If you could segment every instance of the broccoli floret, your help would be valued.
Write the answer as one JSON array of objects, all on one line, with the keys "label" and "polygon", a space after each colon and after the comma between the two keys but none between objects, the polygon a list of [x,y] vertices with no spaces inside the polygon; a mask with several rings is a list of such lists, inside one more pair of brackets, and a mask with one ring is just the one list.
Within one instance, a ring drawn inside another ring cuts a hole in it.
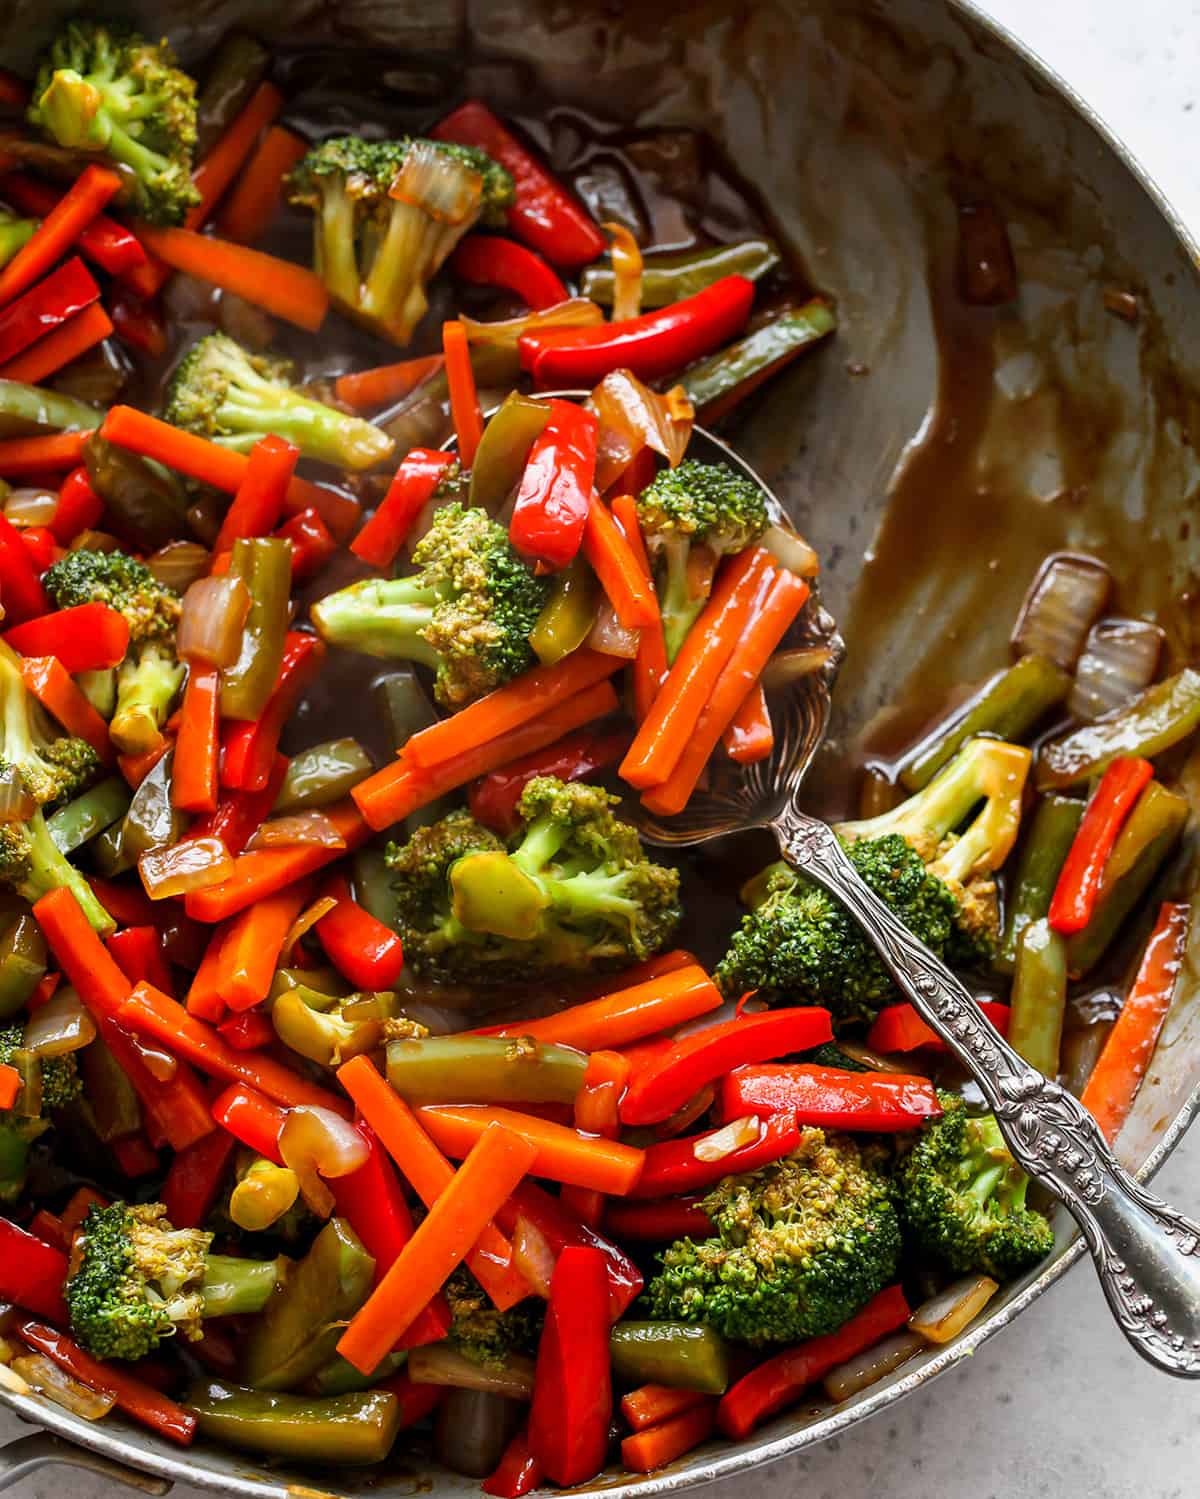
[{"label": "broccoli floret", "polygon": [[732,1340],[753,1344],[790,1343],[834,1332],[897,1276],[901,1251],[900,1228],[878,1147],[862,1150],[852,1138],[808,1129],[793,1154],[749,1174],[725,1177],[702,1203],[716,1230],[714,1237],[697,1242],[685,1237],[660,1253],[661,1266],[643,1295],[651,1318],[707,1324]]},{"label": "broccoli floret", "polygon": [[544,1304],[531,1297],[502,1312],[496,1309],[469,1269],[460,1265],[443,1288],[453,1318],[447,1342],[467,1358],[481,1365],[503,1368],[512,1354],[533,1355],[536,1351],[544,1315]]},{"label": "broccoli floret", "polygon": [[7,264],[35,233],[40,222],[34,218],[21,218],[13,215],[7,211],[0,209],[0,267]]},{"label": "broccoli floret", "polygon": [[109,726],[110,737],[122,753],[134,755],[149,753],[161,740],[161,730],[184,680],[185,670],[175,655],[175,635],[183,603],[177,593],[159,581],[146,565],[120,551],[100,552],[83,549],[69,553],[46,572],[43,583],[59,608],[99,601],[120,612],[129,624],[130,642],[126,657],[118,669],[116,706]]},{"label": "broccoli floret", "polygon": [[527,785],[517,809],[521,825],[508,849],[464,812],[454,812],[435,825],[418,830],[405,846],[389,845],[387,863],[399,877],[395,884],[399,925],[409,965],[420,976],[438,981],[479,985],[520,983],[592,968],[619,968],[647,957],[668,942],[680,918],[677,871],[648,861],[633,828],[612,816],[613,797],[602,788],[541,777]]},{"label": "broccoli floret", "polygon": [[15,767],[33,801],[40,806],[69,799],[86,789],[101,768],[97,754],[85,740],[55,734],[49,720],[26,686],[22,674],[21,658],[4,642],[0,640],[0,763]]},{"label": "broccoli floret", "polygon": [[[967,966],[988,960],[1000,931],[994,873],[1011,850],[1019,822],[1022,795],[1030,751],[995,740],[973,739],[931,784],[892,812],[866,822],[841,824],[837,830],[858,873],[921,941],[946,960]],[[731,996],[755,988],[768,1003],[820,1002],[841,1021],[872,1020],[882,1006],[900,997],[885,965],[843,906],[817,886],[780,864],[750,883],[755,908],[744,918],[715,974],[720,985]],[[953,833],[982,801],[983,806],[960,837]]]},{"label": "broccoli floret", "polygon": [[[686,459],[673,469],[662,470],[638,498],[637,510],[647,547],[654,561],[668,658],[672,662],[708,599],[716,566],[724,556],[743,551],[760,537],[770,522],[762,488],[725,464]],[[701,568],[694,564],[701,559],[708,565]]]},{"label": "broccoli floret", "polygon": [[[15,1066],[23,1078],[22,1090],[13,1109],[0,1110],[0,1202],[13,1202],[20,1196],[25,1187],[30,1147],[51,1126],[46,1114],[67,1106],[79,1097],[82,1086],[74,1054],[39,1059],[24,1051],[23,1027],[18,1024],[0,1029],[0,1065]],[[29,1089],[34,1089],[35,1097],[29,1098]]]},{"label": "broccoli floret", "polygon": [[426,286],[463,236],[478,221],[499,227],[514,195],[510,174],[477,149],[416,138],[371,143],[354,136],[325,141],[307,154],[290,175],[290,200],[314,211],[314,265],[340,309],[385,338],[404,345],[427,308]]},{"label": "broccoli floret", "polygon": [[212,333],[198,340],[178,364],[166,391],[164,418],[175,426],[203,435],[237,451],[248,452],[264,436],[272,433],[296,445],[305,457],[355,471],[368,469],[389,458],[395,442],[377,426],[299,393],[291,384],[293,368],[289,360],[253,355],[226,334]]},{"label": "broccoli floret", "polygon": [[86,879],[69,862],[52,841],[40,806],[24,823],[11,822],[0,824],[0,880],[32,905],[54,889],[65,888],[71,890],[94,930],[106,936],[115,929],[115,922],[94,895]]},{"label": "broccoli floret", "polygon": [[1019,1276],[1051,1251],[1055,1236],[1047,1218],[1025,1204],[1029,1179],[1014,1161],[992,1114],[971,1117],[961,1097],[942,1093],[943,1116],[928,1123],[897,1171],[896,1186],[902,1226],[920,1252],[963,1274],[977,1272],[1002,1280]]},{"label": "broccoli floret", "polygon": [[154,224],[179,224],[200,197],[191,176],[196,137],[195,83],[178,66],[167,42],[151,43],[135,32],[110,24],[81,18],[68,23],[42,57],[28,112],[30,122],[62,147],[97,152],[122,170],[124,202]]},{"label": "broccoli floret", "polygon": [[326,642],[377,657],[413,661],[436,671],[435,698],[446,707],[460,708],[529,668],[535,662],[529,639],[547,597],[547,581],[536,577],[511,546],[506,531],[483,510],[452,503],[438,508],[431,526],[414,551],[415,574],[397,579],[364,579],[320,600],[311,610],[312,623]]},{"label": "broccoli floret", "polygon": [[105,1208],[92,1207],[75,1242],[71,1271],[64,1290],[73,1332],[81,1344],[100,1359],[136,1360],[152,1352],[162,1339],[178,1332],[191,1342],[202,1337],[201,1320],[206,1316],[247,1314],[261,1311],[275,1288],[278,1270],[274,1262],[209,1255],[213,1235],[200,1229],[175,1230],[168,1220],[162,1203],[133,1206],[118,1201]]}]

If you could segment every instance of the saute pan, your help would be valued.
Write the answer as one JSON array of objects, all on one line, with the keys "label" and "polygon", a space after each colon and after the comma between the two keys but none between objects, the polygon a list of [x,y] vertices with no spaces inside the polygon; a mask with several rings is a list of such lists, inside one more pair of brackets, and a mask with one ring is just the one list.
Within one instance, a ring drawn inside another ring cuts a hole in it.
[{"label": "saute pan", "polygon": [[[466,93],[480,93],[504,111],[549,118],[558,167],[602,179],[604,133],[638,126],[706,131],[727,163],[754,189],[816,285],[836,299],[841,327],[833,348],[775,381],[733,435],[824,558],[823,595],[849,642],[831,737],[810,783],[813,806],[838,796],[864,754],[887,755],[955,686],[993,670],[1019,600],[1041,556],[1066,546],[1101,554],[1113,570],[1126,611],[1158,617],[1176,663],[1194,656],[1200,526],[1191,519],[1200,468],[1192,442],[1200,420],[1200,250],[1105,127],[1038,60],[960,0],[678,0],[672,6],[611,0],[306,0],[161,0],[122,8],[147,33],[169,33],[187,61],[239,23],[303,59],[297,76],[315,77],[326,65],[347,127],[395,101],[431,121]],[[161,1493],[174,1479],[253,1499],[317,1493],[474,1497],[478,1487],[416,1454],[399,1457],[384,1475],[269,1468],[202,1443],[184,1455],[115,1418],[93,1426],[40,1399],[0,1398],[39,1432],[0,1450],[0,1487],[47,1461],[68,1461]],[[660,1494],[741,1472],[817,1443],[923,1386],[1029,1307],[1083,1251],[1063,1222],[1053,1258],[1002,1296],[954,1345],[928,1353],[842,1406],[808,1405],[783,1415],[743,1445],[711,1444],[650,1479],[612,1478],[632,1496]],[[1152,1174],[1183,1136],[1200,1098],[1200,937],[1195,937],[1174,1008],[1119,1150],[1126,1163]],[[956,226],[963,204],[990,203],[1008,223],[1021,284],[1017,304],[965,319],[954,291]],[[3,63],[24,68],[67,7],[44,0],[3,3]],[[1200,798],[1200,759],[1181,774],[1188,792]]]}]

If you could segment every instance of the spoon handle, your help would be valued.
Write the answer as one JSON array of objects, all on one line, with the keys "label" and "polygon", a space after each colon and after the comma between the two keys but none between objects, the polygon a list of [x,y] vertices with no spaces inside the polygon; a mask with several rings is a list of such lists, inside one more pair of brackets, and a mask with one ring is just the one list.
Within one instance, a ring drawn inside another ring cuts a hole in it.
[{"label": "spoon handle", "polygon": [[1200,1378],[1200,1227],[1147,1191],[1117,1162],[1092,1116],[1072,1094],[1027,1064],[992,1027],[969,992],[940,960],[918,941],[858,875],[830,827],[790,807],[772,823],[785,859],[798,871],[840,900],[860,925],[905,995],[975,1078],[994,1114],[1016,1162],[1066,1206],[1084,1234],[1112,1312],[1129,1341],[1144,1358],[1170,1374]]}]

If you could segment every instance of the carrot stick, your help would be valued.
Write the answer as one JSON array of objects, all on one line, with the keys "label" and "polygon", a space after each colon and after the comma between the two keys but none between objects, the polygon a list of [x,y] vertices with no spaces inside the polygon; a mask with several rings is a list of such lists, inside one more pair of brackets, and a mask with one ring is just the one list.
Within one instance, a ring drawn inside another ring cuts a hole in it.
[{"label": "carrot stick", "polygon": [[414,766],[426,768],[440,764],[494,740],[613,675],[624,663],[618,658],[581,648],[554,665],[534,668],[457,713],[412,736],[405,747],[405,755]]},{"label": "carrot stick", "polygon": [[17,438],[0,441],[0,477],[15,478],[74,468],[81,462],[85,443],[91,435],[90,431],[78,432],[66,432]]},{"label": "carrot stick", "polygon": [[636,1184],[643,1167],[644,1152],[624,1144],[587,1136],[565,1125],[506,1108],[483,1105],[426,1105],[414,1110],[419,1121],[437,1143],[450,1157],[461,1159],[493,1122],[529,1140],[536,1148],[536,1160],[529,1169],[531,1174],[617,1196],[626,1195]]},{"label": "carrot stick", "polygon": [[556,1043],[587,1051],[624,1047],[630,1043],[672,1028],[720,1008],[722,996],[702,967],[692,964],[582,1004],[577,1004],[556,1014],[488,1029],[484,1034],[530,1036],[544,1044]]},{"label": "carrot stick", "polygon": [[85,740],[96,752],[104,764],[111,765],[115,759],[106,724],[55,656],[21,658],[22,677],[26,687],[69,735]]},{"label": "carrot stick", "polygon": [[216,992],[224,1003],[235,1012],[245,1011],[265,1000],[269,992],[286,935],[310,896],[309,883],[301,881],[259,901],[242,911],[232,920],[221,946],[216,977]]},{"label": "carrot stick", "polygon": [[237,242],[248,243],[258,239],[266,230],[278,209],[282,196],[284,178],[306,153],[307,144],[289,130],[273,124],[264,134],[246,168],[231,193],[219,219],[219,227],[226,237]]},{"label": "carrot stick", "polygon": [[0,273],[0,306],[7,304],[43,277],[73,246],[84,228],[95,219],[109,200],[120,188],[122,179],[114,172],[94,164],[86,168],[52,210],[46,215],[38,229]]},{"label": "carrot stick", "polygon": [[722,737],[722,741],[730,758],[742,765],[757,763],[770,755],[774,746],[774,733],[764,690],[760,680],[748,693]]},{"label": "carrot stick", "polygon": [[657,600],[649,579],[623,532],[601,500],[593,496],[585,525],[582,547],[586,558],[592,567],[620,622],[626,629],[643,629],[661,621]]},{"label": "carrot stick", "polygon": [[443,346],[450,407],[457,439],[459,461],[464,469],[469,469],[473,464],[483,432],[483,421],[465,327],[460,319],[443,322]]},{"label": "carrot stick", "polygon": [[232,548],[236,539],[268,535],[279,522],[300,452],[297,447],[272,433],[259,440],[248,455],[246,467],[232,503],[226,513],[213,546],[214,556]]},{"label": "carrot stick", "polygon": [[693,732],[722,671],[731,656],[746,623],[763,578],[775,568],[769,553],[758,547],[741,553],[723,570],[707,606],[692,627],[619,772],[632,785],[641,789],[659,784],[669,776]]},{"label": "carrot stick", "polygon": [[[365,1054],[341,1066],[337,1078],[362,1115],[388,1151],[427,1208],[431,1208],[452,1181],[455,1170],[417,1120],[408,1104],[393,1091]],[[467,1264],[499,1309],[504,1310],[529,1294],[529,1287],[512,1266],[512,1245],[502,1232],[490,1221],[480,1232],[466,1256]]]},{"label": "carrot stick", "polygon": [[232,293],[271,314],[313,333],[319,330],[328,310],[329,298],[323,283],[314,272],[260,251],[181,228],[139,227],[139,232],[147,247],[171,268]]},{"label": "carrot stick", "polygon": [[78,313],[66,323],[0,368],[0,379],[35,384],[44,380],[99,343],[113,332],[113,323],[99,303],[93,303]]},{"label": "carrot stick", "polygon": [[221,950],[228,927],[219,925],[213,932],[187,994],[186,1007],[189,1014],[215,1026],[224,1018],[226,1007],[217,990],[217,977],[220,970]]},{"label": "carrot stick", "polygon": [[810,588],[802,579],[785,570],[777,571],[761,605],[762,591],[757,594],[748,620],[700,715],[698,721],[685,740],[669,778],[643,795],[643,805],[658,815],[672,815],[682,811],[695,788],[713,750],[808,597]]},{"label": "carrot stick", "polygon": [[[284,101],[281,92],[270,82],[263,82],[193,172],[193,183],[200,194],[200,201],[189,209],[185,221],[187,230],[197,230],[208,220],[215,206],[242,169],[263,129],[271,124],[281,111]],[[245,182],[248,172],[240,179]]]},{"label": "carrot stick", "polygon": [[711,1436],[715,1426],[717,1402],[713,1397],[701,1396],[699,1404],[654,1427],[639,1431],[623,1439],[621,1445],[621,1460],[624,1467],[631,1472],[646,1473],[664,1467],[690,1451]]},{"label": "carrot stick", "polygon": [[114,1018],[133,987],[91,926],[71,891],[61,886],[44,896],[33,906],[33,914],[58,964],[91,1013],[108,1018]]},{"label": "carrot stick", "polygon": [[357,848],[369,837],[371,831],[351,802],[342,802],[324,810],[345,842],[345,849],[311,845],[256,850],[241,854],[234,862],[234,874],[220,883],[191,893],[185,897],[185,910],[194,919],[206,922],[220,921],[281,890]]},{"label": "carrot stick", "polygon": [[698,1391],[648,1383],[626,1394],[620,1402],[621,1415],[635,1432],[657,1426],[703,1404],[710,1397]]},{"label": "carrot stick", "polygon": [[537,1149],[527,1140],[499,1126],[483,1130],[467,1157],[362,1308],[354,1315],[336,1350],[363,1373],[371,1372],[444,1284],[494,1215],[534,1162]]},{"label": "carrot stick", "polygon": [[1093,1114],[1106,1138],[1112,1143],[1120,1132],[1144,1078],[1174,994],[1183,959],[1191,909],[1184,903],[1163,903],[1136,977],[1080,1099]]},{"label": "carrot stick", "polygon": [[216,808],[218,793],[218,737],[220,674],[216,669],[202,670],[192,667],[189,673],[183,704],[181,721],[176,741],[171,781],[171,802],[180,810],[193,813],[213,812]]},{"label": "carrot stick", "polygon": [[343,375],[336,380],[334,389],[337,399],[359,411],[381,408],[401,399],[441,368],[445,356],[439,353]]},{"label": "carrot stick", "polygon": [[[643,723],[667,675],[669,667],[664,634],[660,614],[656,614],[654,622],[642,630],[633,669],[633,687],[634,717],[638,724]],[[613,516],[635,556],[647,581],[652,588],[652,570],[642,534],[634,494],[624,492],[612,501]]]},{"label": "carrot stick", "polygon": [[540,716],[490,741],[425,771],[413,767],[406,756],[356,785],[350,794],[370,828],[377,830],[387,827],[425,805],[504,764],[552,744],[566,734],[615,711],[620,703],[611,684],[603,681],[580,692]]}]

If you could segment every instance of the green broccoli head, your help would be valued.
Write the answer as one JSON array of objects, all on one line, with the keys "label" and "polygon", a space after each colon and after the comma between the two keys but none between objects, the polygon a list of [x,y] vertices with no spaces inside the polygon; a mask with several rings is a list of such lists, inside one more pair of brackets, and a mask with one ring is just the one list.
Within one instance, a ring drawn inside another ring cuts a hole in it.
[{"label": "green broccoli head", "polygon": [[529,639],[547,597],[547,580],[536,577],[510,544],[506,530],[480,508],[465,509],[456,502],[439,507],[430,528],[414,550],[415,574],[395,579],[362,579],[314,604],[311,615],[316,631],[329,643],[382,658],[411,660],[436,671],[435,696],[445,707],[460,708],[529,668],[535,662]]},{"label": "green broccoli head", "polygon": [[464,1264],[456,1270],[443,1289],[453,1317],[448,1339],[452,1347],[474,1362],[486,1366],[503,1368],[512,1354],[532,1355],[536,1352],[544,1316],[544,1304],[532,1297],[502,1312],[496,1309],[471,1272]]},{"label": "green broccoli head", "polygon": [[191,175],[196,136],[195,83],[178,66],[167,42],[150,43],[133,31],[81,17],[67,24],[42,57],[28,112],[29,122],[62,147],[99,153],[119,169],[125,185],[122,196],[128,205],[154,224],[180,224],[199,196]]},{"label": "green broccoli head", "polygon": [[31,1070],[38,1080],[35,1084],[40,1094],[39,1114],[45,1114],[67,1106],[80,1096],[82,1089],[74,1052],[39,1060],[24,1051],[23,1027],[18,1024],[0,1029],[0,1064],[13,1065],[27,1077],[30,1073],[30,1063],[38,1064]]},{"label": "green broccoli head", "polygon": [[505,170],[479,150],[417,138],[378,142],[343,136],[317,145],[294,169],[289,180],[291,201],[314,211],[314,266],[342,310],[385,338],[404,345],[427,308],[427,284],[474,223],[500,224],[513,198],[513,181]]},{"label": "green broccoli head", "polygon": [[115,922],[94,895],[87,881],[59,850],[50,835],[40,806],[24,823],[10,822],[0,824],[0,884],[6,885],[31,904],[57,888],[67,888],[73,893],[95,931],[106,936],[115,929]]},{"label": "green broccoli head", "polygon": [[1013,1160],[993,1115],[972,1116],[959,1096],[942,1093],[943,1116],[928,1123],[898,1169],[896,1180],[898,1202],[903,1228],[919,1251],[959,1273],[981,1272],[1002,1281],[1022,1274],[1053,1250],[1054,1234],[1048,1219],[1025,1203],[1029,1180]]},{"label": "green broccoli head", "polygon": [[[669,660],[673,660],[707,600],[715,567],[721,558],[744,550],[760,537],[769,524],[765,495],[759,485],[727,465],[686,459],[675,468],[662,470],[638,498],[637,509],[646,544],[656,564],[657,582]],[[706,548],[711,565],[703,570],[688,567],[692,552]],[[708,576],[708,587],[696,580]]]},{"label": "green broccoli head", "polygon": [[74,1054],[42,1059],[24,1050],[23,1026],[17,1024],[0,1029],[0,1064],[15,1067],[22,1079],[21,1090],[12,1108],[0,1111],[0,1203],[14,1202],[22,1195],[26,1184],[31,1146],[51,1125],[46,1115],[71,1104],[81,1094],[82,1088]]},{"label": "green broccoli head", "polygon": [[178,364],[166,391],[164,418],[173,425],[204,436],[240,452],[249,452],[262,437],[272,433],[294,444],[305,457],[355,471],[367,470],[390,457],[395,443],[385,432],[359,417],[349,415],[301,393],[292,386],[293,368],[288,360],[255,355],[224,333],[212,333],[198,340]]},{"label": "green broccoli head", "polygon": [[55,734],[48,718],[25,685],[20,657],[6,644],[0,640],[0,765],[14,766],[33,801],[39,806],[67,799],[86,789],[101,769],[98,755],[85,740]]},{"label": "green broccoli head", "polygon": [[852,1138],[806,1129],[799,1146],[790,1156],[749,1174],[724,1178],[702,1203],[716,1230],[714,1237],[697,1242],[685,1237],[661,1253],[661,1269],[650,1281],[643,1296],[651,1318],[706,1324],[732,1340],[753,1344],[790,1343],[834,1332],[898,1275],[901,1251],[900,1228],[879,1148],[862,1149]]}]

